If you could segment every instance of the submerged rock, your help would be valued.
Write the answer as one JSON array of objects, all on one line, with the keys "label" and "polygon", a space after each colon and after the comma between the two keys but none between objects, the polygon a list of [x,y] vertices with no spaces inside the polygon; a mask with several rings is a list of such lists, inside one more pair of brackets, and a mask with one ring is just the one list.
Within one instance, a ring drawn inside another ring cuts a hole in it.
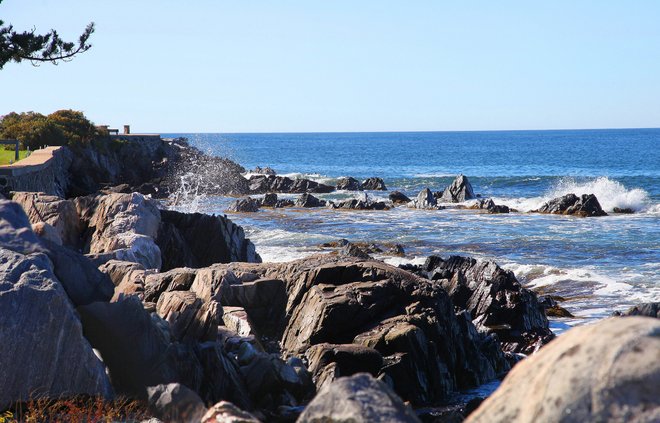
[{"label": "submerged rock", "polygon": [[462,175],[457,176],[450,186],[445,189],[442,195],[442,201],[454,203],[459,203],[468,200],[476,198],[472,187],[467,177],[461,174]]},{"label": "submerged rock", "polygon": [[394,204],[406,204],[408,203],[412,200],[400,191],[394,191],[389,194],[389,200]]},{"label": "submerged rock", "polygon": [[362,182],[361,187],[364,190],[378,190],[385,191],[388,189],[387,188],[383,180],[383,179],[376,177],[372,177],[368,178]]},{"label": "submerged rock", "polygon": [[588,217],[607,216],[607,213],[603,211],[598,200],[594,194],[584,194],[580,197],[578,197],[574,194],[569,194],[556,198],[544,204],[540,209],[532,211],[534,212],[550,214],[555,214],[570,215],[582,217]]},{"label": "submerged rock", "polygon": [[339,179],[336,186],[336,190],[341,190],[358,191],[363,189],[361,183],[356,179],[352,177],[345,177]]},{"label": "submerged rock", "polygon": [[594,324],[571,329],[535,354],[518,363],[502,382],[501,386],[468,417],[467,423],[488,422],[528,422],[553,421],[588,422],[619,422],[628,421],[645,422],[660,421],[660,336],[660,322],[656,319],[641,317],[604,319]]},{"label": "submerged rock", "polygon": [[467,208],[473,209],[486,210],[491,214],[508,213],[511,211],[509,207],[505,205],[496,205],[492,199],[480,199],[473,205]]},{"label": "submerged rock", "polygon": [[227,212],[242,213],[246,213],[257,212],[260,206],[260,202],[257,200],[250,197],[245,197],[235,201],[227,208]]},{"label": "submerged rock", "polygon": [[366,373],[362,373],[349,377],[343,377],[325,386],[307,406],[298,419],[297,423],[316,422],[358,423],[377,422],[396,422],[416,423],[420,422],[412,409],[408,406],[383,382]]},{"label": "submerged rock", "polygon": [[635,210],[631,208],[624,208],[614,207],[613,210],[614,213],[625,214],[634,214],[635,212]]}]

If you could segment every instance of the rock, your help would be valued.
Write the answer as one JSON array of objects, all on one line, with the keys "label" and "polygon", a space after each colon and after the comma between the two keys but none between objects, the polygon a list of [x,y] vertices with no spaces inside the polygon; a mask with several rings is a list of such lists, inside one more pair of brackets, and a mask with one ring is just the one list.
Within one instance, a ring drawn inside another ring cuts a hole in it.
[{"label": "rock", "polygon": [[338,180],[336,187],[337,190],[341,190],[356,191],[362,190],[362,186],[358,180],[352,177],[343,177]]},{"label": "rock", "polygon": [[555,214],[570,215],[582,217],[590,217],[605,216],[608,214],[603,211],[595,195],[591,194],[584,194],[580,197],[578,197],[574,194],[568,194],[561,197],[556,198],[546,203],[540,208],[532,212],[551,214]]},{"label": "rock", "polygon": [[426,188],[427,189],[422,190],[418,195],[412,202],[408,203],[408,207],[412,208],[421,209],[427,209],[438,210],[444,208],[437,205],[437,201],[430,189]]},{"label": "rock", "polygon": [[246,213],[257,212],[260,206],[260,202],[257,200],[250,197],[246,197],[237,200],[232,203],[227,209],[228,212],[241,213]]},{"label": "rock", "polygon": [[571,318],[575,317],[567,310],[559,305],[557,301],[553,298],[549,296],[538,297],[539,304],[545,309],[546,316],[550,317]]},{"label": "rock", "polygon": [[534,355],[517,364],[494,393],[482,403],[480,407],[467,418],[466,422],[532,422],[545,421],[596,422],[621,422],[625,421],[648,422],[660,420],[660,340],[660,322],[656,319],[641,317],[604,319],[594,324],[571,329]]},{"label": "rock", "polygon": [[212,406],[202,418],[200,423],[259,423],[261,421],[251,414],[240,409],[230,402],[222,401]]},{"label": "rock", "polygon": [[115,259],[136,262],[141,264],[148,269],[161,269],[161,252],[154,240],[157,235],[161,220],[161,215],[155,200],[149,199],[138,193],[124,194],[116,193],[107,195],[84,197],[79,197],[74,200],[82,226],[82,232],[86,234],[83,245],[83,252],[92,254],[111,253]]},{"label": "rock", "polygon": [[328,193],[334,191],[334,187],[306,179],[298,179],[294,180],[287,177],[268,175],[255,175],[249,178],[250,193],[261,194],[270,192],[281,193]]},{"label": "rock", "polygon": [[227,307],[223,307],[223,314],[222,319],[225,326],[242,337],[246,337],[255,334],[254,325],[251,321],[247,313],[243,307],[235,307],[229,306]]},{"label": "rock", "polygon": [[149,408],[155,417],[164,422],[197,422],[206,414],[207,410],[202,400],[195,392],[184,386],[178,383],[171,383],[169,384],[163,384],[147,388]]},{"label": "rock", "polygon": [[378,190],[385,191],[388,189],[387,188],[384,182],[381,178],[375,177],[370,177],[363,181],[361,185],[362,190]]},{"label": "rock", "polygon": [[467,177],[461,174],[456,177],[450,186],[445,189],[442,196],[442,201],[454,203],[459,203],[468,200],[476,198],[472,187]]},{"label": "rock", "polygon": [[217,329],[222,313],[222,309],[217,302],[211,301],[203,303],[191,291],[172,291],[161,294],[158,300],[156,308],[159,315],[170,324],[171,332],[175,339],[183,342],[202,341],[214,341],[217,337]]},{"label": "rock", "polygon": [[312,374],[316,375],[331,363],[335,363],[337,372],[342,376],[350,376],[356,373],[363,372],[367,372],[374,376],[378,375],[383,364],[383,357],[377,350],[362,345],[350,344],[335,344],[321,343],[311,347],[304,353],[309,363],[309,370]]},{"label": "rock", "polygon": [[268,193],[264,195],[264,196],[259,202],[261,207],[277,207],[278,201],[278,199],[277,194],[273,193]]},{"label": "rock", "polygon": [[377,422],[419,422],[413,410],[404,404],[402,400],[384,383],[365,373],[361,373],[350,377],[343,377],[324,387],[308,405],[298,419],[297,423],[314,422],[354,422],[358,423]]},{"label": "rock", "polygon": [[404,247],[400,244],[394,244],[386,253],[386,254],[394,256],[403,257],[405,256],[405,252]]},{"label": "rock", "polygon": [[276,174],[275,170],[267,166],[263,168],[258,166],[251,170],[250,173],[262,175],[276,175]]},{"label": "rock", "polygon": [[146,269],[141,264],[137,263],[124,261],[114,260],[110,260],[99,266],[99,270],[104,274],[108,275],[114,286],[118,286],[125,277],[129,272],[138,271],[145,271]]},{"label": "rock", "polygon": [[153,302],[157,302],[160,296],[163,292],[180,291],[186,291],[190,289],[196,276],[197,269],[185,268],[177,268],[166,272],[146,275],[144,283],[144,301]]},{"label": "rock", "polygon": [[35,234],[41,238],[48,240],[53,243],[60,246],[64,244],[59,234],[55,228],[49,224],[43,222],[40,222],[32,224],[32,229]]},{"label": "rock", "polygon": [[389,210],[390,207],[384,202],[380,201],[374,201],[368,198],[365,192],[364,199],[359,199],[355,198],[342,201],[338,202],[332,204],[332,208],[337,209],[360,210]]},{"label": "rock", "polygon": [[74,202],[70,200],[65,200],[57,196],[47,195],[43,193],[23,192],[14,192],[12,195],[12,200],[20,204],[27,214],[30,221],[33,225],[47,224],[53,227],[62,243],[68,246],[75,247],[79,247],[80,241],[80,224]]},{"label": "rock", "polygon": [[5,409],[11,403],[46,397],[56,398],[65,395],[85,394],[110,398],[113,392],[102,362],[97,358],[88,342],[83,336],[81,323],[67,295],[53,271],[52,262],[41,252],[43,248],[30,228],[30,222],[19,204],[0,199],[0,307],[2,311],[2,322],[0,329],[0,408]]},{"label": "rock", "polygon": [[326,200],[321,200],[314,196],[310,194],[303,194],[296,200],[295,205],[297,207],[311,208],[318,207],[326,207]]},{"label": "rock", "polygon": [[408,203],[412,200],[400,191],[394,191],[389,194],[389,200],[394,204],[406,204]]},{"label": "rock", "polygon": [[370,255],[355,244],[348,242],[342,249],[340,253],[341,255],[349,257],[354,257],[359,259],[368,260],[374,260]]},{"label": "rock", "polygon": [[650,303],[645,303],[632,307],[620,315],[625,316],[643,316],[656,318],[660,318],[660,302],[648,302]]},{"label": "rock", "polygon": [[504,205],[496,205],[492,199],[480,199],[473,205],[467,208],[474,209],[486,210],[492,214],[505,213],[509,213],[510,211],[509,207]]},{"label": "rock", "polygon": [[531,353],[553,338],[543,308],[534,293],[522,287],[512,272],[503,270],[495,262],[476,260],[468,257],[452,256],[446,260],[431,256],[427,261],[424,267],[427,271],[425,275],[434,280],[438,280],[451,297],[456,308],[467,310],[470,314],[475,325],[478,329],[491,333],[495,333],[502,342],[505,351],[514,352]]},{"label": "rock", "polygon": [[613,210],[614,213],[625,214],[634,214],[635,212],[635,210],[631,208],[624,208],[614,207]]},{"label": "rock", "polygon": [[197,213],[189,214],[166,210],[161,210],[162,221],[156,242],[162,253],[163,261],[162,270],[168,270],[181,267],[199,268],[216,263],[241,262],[260,262],[261,258],[256,252],[254,244],[246,237],[243,228],[233,222],[225,216],[213,216]]}]

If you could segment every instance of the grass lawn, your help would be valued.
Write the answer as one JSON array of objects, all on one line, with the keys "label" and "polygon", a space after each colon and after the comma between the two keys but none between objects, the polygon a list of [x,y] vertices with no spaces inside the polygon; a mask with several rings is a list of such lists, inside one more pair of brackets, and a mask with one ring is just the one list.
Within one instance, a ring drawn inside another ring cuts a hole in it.
[{"label": "grass lawn", "polygon": [[[15,156],[15,151],[13,150],[7,150],[0,148],[0,165],[5,165],[9,164],[11,160],[14,160]],[[22,159],[26,157],[27,155],[27,150],[19,150],[19,158]]]}]

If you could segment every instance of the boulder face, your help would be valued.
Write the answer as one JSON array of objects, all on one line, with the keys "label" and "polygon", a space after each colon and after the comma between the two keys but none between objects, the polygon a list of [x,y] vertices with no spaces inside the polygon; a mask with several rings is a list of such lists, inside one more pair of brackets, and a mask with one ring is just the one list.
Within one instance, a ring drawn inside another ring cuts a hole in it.
[{"label": "boulder face", "polygon": [[376,177],[370,177],[363,181],[361,185],[362,190],[378,190],[385,191],[388,189],[387,188],[383,180],[383,179]]},{"label": "boulder face", "polygon": [[466,421],[470,423],[485,422],[527,422],[550,421],[593,422],[615,422],[632,421],[643,422],[660,421],[660,336],[660,320],[645,317],[608,318],[593,324],[571,329],[534,355],[517,364],[504,380],[499,388],[472,413]]},{"label": "boulder face", "polygon": [[437,201],[430,189],[426,188],[419,193],[415,199],[408,203],[408,207],[413,208],[420,209],[435,210],[443,208],[437,205]]},{"label": "boulder face", "polygon": [[488,211],[488,213],[493,214],[508,213],[512,210],[508,206],[504,205],[496,205],[492,199],[483,199],[478,201],[473,205],[468,208],[482,210]]},{"label": "boulder face", "polygon": [[336,186],[336,189],[339,190],[358,191],[363,189],[361,183],[356,179],[352,177],[345,177],[339,179]]},{"label": "boulder face", "polygon": [[0,305],[3,311],[3,321],[0,327],[0,378],[3,382],[0,388],[0,408],[6,408],[10,403],[45,397],[57,397],[64,395],[86,394],[110,397],[113,393],[102,362],[97,358],[87,340],[83,337],[81,323],[68,297],[54,273],[51,261],[41,251],[45,249],[31,230],[27,217],[18,204],[1,199],[0,204]]},{"label": "boulder face", "polygon": [[249,180],[250,192],[256,194],[262,194],[271,192],[276,193],[328,193],[334,191],[334,187],[306,179],[292,179],[287,177],[270,175],[253,175]]},{"label": "boulder face", "polygon": [[476,198],[475,194],[471,185],[467,177],[461,174],[455,178],[451,185],[445,189],[442,195],[442,201],[446,202],[455,203],[459,203],[468,200]]},{"label": "boulder face", "polygon": [[324,387],[305,409],[298,419],[297,423],[318,422],[340,422],[344,423],[355,422],[363,423],[370,422],[397,422],[416,423],[420,422],[413,410],[408,406],[383,382],[374,378],[370,374],[363,373],[348,377],[343,377]]},{"label": "boulder face", "polygon": [[431,255],[427,260],[420,274],[432,280],[437,280],[451,297],[453,303],[457,308],[468,311],[475,325],[479,330],[496,334],[503,345],[505,351],[528,353],[535,351],[554,337],[551,332],[542,306],[533,292],[522,287],[512,272],[503,270],[494,262],[477,260],[467,257],[453,256],[446,260]]},{"label": "boulder face", "polygon": [[180,267],[188,267],[197,268],[207,266],[216,263],[241,262],[260,262],[261,258],[256,252],[254,244],[246,237],[243,229],[224,216],[211,216],[198,213],[188,214],[167,210],[161,210],[161,222],[156,242],[162,252],[163,260],[162,268],[164,271]]},{"label": "boulder face", "polygon": [[14,192],[12,195],[12,200],[20,204],[28,216],[31,224],[44,223],[51,225],[56,231],[63,244],[72,247],[78,247],[80,242],[80,224],[74,202],[70,200],[65,200],[59,197],[41,193],[23,192]]},{"label": "boulder face", "polygon": [[195,392],[180,384],[175,383],[163,384],[147,388],[149,408],[156,418],[165,422],[199,422],[207,410],[203,402]]},{"label": "boulder face", "polygon": [[540,208],[534,212],[549,214],[556,214],[569,215],[581,217],[588,217],[607,216],[607,213],[603,211],[595,195],[593,194],[583,194],[580,198],[574,194],[568,194],[561,197],[556,198],[546,203]]},{"label": "boulder face", "polygon": [[408,203],[412,200],[400,191],[394,191],[389,194],[389,200],[394,204],[406,204]]}]

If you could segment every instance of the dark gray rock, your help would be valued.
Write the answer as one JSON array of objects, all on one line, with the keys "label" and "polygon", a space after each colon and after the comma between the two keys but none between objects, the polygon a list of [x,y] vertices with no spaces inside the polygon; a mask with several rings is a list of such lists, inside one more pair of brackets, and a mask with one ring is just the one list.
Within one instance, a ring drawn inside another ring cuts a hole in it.
[{"label": "dark gray rock", "polygon": [[379,201],[375,201],[371,200],[367,194],[365,193],[362,199],[358,198],[354,198],[332,203],[332,208],[336,209],[357,210],[389,210],[390,207],[385,202]]},{"label": "dark gray rock", "polygon": [[262,175],[276,175],[276,171],[268,166],[264,167],[257,166],[255,169],[251,170],[250,173]]},{"label": "dark gray rock", "polygon": [[426,188],[427,189],[422,190],[412,202],[408,203],[408,207],[413,208],[419,209],[436,210],[442,209],[444,207],[438,206],[437,201],[430,189]]},{"label": "dark gray rock", "polygon": [[340,252],[341,255],[348,257],[352,257],[360,259],[370,260],[374,259],[370,255],[361,248],[354,244],[349,242],[345,245]]},{"label": "dark gray rock", "polygon": [[614,207],[613,210],[614,213],[625,214],[634,214],[635,212],[635,210],[631,208],[624,208]]},{"label": "dark gray rock", "polygon": [[358,180],[352,177],[345,177],[339,179],[336,186],[336,189],[339,190],[358,191],[363,189],[362,186]]},{"label": "dark gray rock", "polygon": [[603,211],[595,195],[591,194],[584,194],[580,197],[578,197],[574,194],[566,194],[568,195],[556,198],[546,203],[540,208],[534,212],[550,214],[555,214],[570,215],[582,217],[588,217],[607,216],[607,213]]},{"label": "dark gray rock", "polygon": [[264,195],[264,196],[260,201],[260,206],[265,207],[277,207],[278,202],[278,198],[276,193],[268,193]]},{"label": "dark gray rock", "polygon": [[406,204],[408,203],[412,200],[400,191],[394,191],[389,194],[389,200],[394,204]]},{"label": "dark gray rock", "polygon": [[385,191],[388,189],[387,188],[383,180],[383,179],[376,177],[372,177],[368,178],[362,182],[361,187],[364,190],[378,190]]},{"label": "dark gray rock", "polygon": [[511,211],[509,207],[505,205],[496,205],[492,199],[482,199],[477,201],[474,205],[468,207],[472,209],[485,210],[489,212],[487,213],[493,214],[508,213]]},{"label": "dark gray rock", "polygon": [[396,422],[419,423],[419,419],[411,408],[405,405],[401,399],[383,382],[366,373],[362,373],[349,377],[343,377],[324,387],[308,405],[298,419],[297,423],[316,422],[353,422],[357,423],[380,422]]},{"label": "dark gray rock", "polygon": [[643,316],[656,318],[660,318],[660,302],[650,302],[634,306],[630,308],[627,311],[617,314],[623,316]]},{"label": "dark gray rock", "polygon": [[336,363],[339,375],[344,376],[350,376],[356,373],[367,372],[374,376],[378,375],[383,365],[383,358],[380,352],[374,349],[362,345],[350,344],[338,344],[321,343],[312,346],[304,353],[309,363],[309,371],[316,377],[325,367],[331,363]]},{"label": "dark gray rock", "polygon": [[306,179],[293,179],[281,176],[265,175],[254,175],[249,180],[250,192],[257,194],[261,194],[270,192],[279,193],[328,193],[334,191],[334,187]]},{"label": "dark gray rock", "polygon": [[260,202],[257,200],[250,197],[246,197],[237,200],[232,203],[227,209],[228,212],[241,213],[246,213],[257,212],[260,206]]},{"label": "dark gray rock", "polygon": [[207,410],[201,398],[192,390],[178,383],[172,383],[153,386],[147,388],[149,408],[155,417],[166,423],[185,422],[198,422],[206,414]]},{"label": "dark gray rock", "polygon": [[326,200],[321,200],[311,194],[306,193],[303,194],[296,200],[295,205],[297,207],[309,208],[324,207],[326,206]]},{"label": "dark gray rock", "polygon": [[457,176],[450,186],[445,189],[442,196],[442,201],[454,203],[464,202],[464,201],[476,198],[472,187],[467,177],[461,174],[462,175]]}]

